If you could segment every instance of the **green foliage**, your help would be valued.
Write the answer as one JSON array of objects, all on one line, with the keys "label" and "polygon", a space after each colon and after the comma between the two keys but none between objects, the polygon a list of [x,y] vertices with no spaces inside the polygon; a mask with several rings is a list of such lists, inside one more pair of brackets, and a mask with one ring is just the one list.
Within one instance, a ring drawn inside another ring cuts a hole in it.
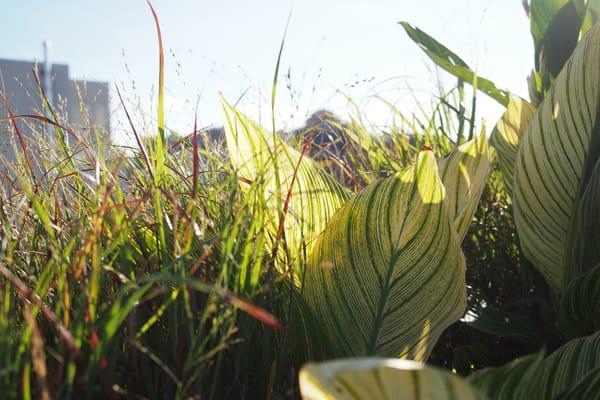
[{"label": "green foliage", "polygon": [[461,81],[470,84],[476,89],[480,90],[504,106],[508,106],[509,97],[509,93],[504,90],[498,89],[492,81],[478,76],[462,59],[436,40],[424,32],[417,28],[413,27],[407,22],[401,22],[401,24],[411,39],[420,46],[423,51],[440,67],[455,76]]},{"label": "green foliage", "polygon": [[[599,43],[598,1],[532,1],[530,15],[538,65],[533,77],[532,104],[501,90],[469,68],[465,61],[425,33],[403,22],[403,27],[433,61],[459,79],[455,89],[444,92],[420,115],[407,115],[384,100],[397,122],[384,132],[373,132],[357,112],[348,123],[327,116],[337,141],[324,155],[313,141],[320,132],[308,129],[288,143],[278,136],[273,119],[270,133],[223,100],[227,159],[200,142],[195,127],[191,144],[183,138],[169,148],[163,107],[164,73],[160,27],[153,11],[159,40],[158,136],[141,138],[131,123],[138,147],[131,156],[100,146],[61,123],[57,111],[36,120],[56,126],[58,146],[23,137],[16,123],[5,128],[19,140],[15,163],[4,159],[0,203],[0,390],[3,398],[298,398],[299,390],[308,398],[386,398],[404,393],[415,398],[595,398],[600,380],[598,203],[600,143],[598,107]],[[465,82],[508,107],[489,139],[495,150],[489,152],[484,132],[476,137],[476,95],[470,110],[463,106]],[[318,363],[332,357],[367,357]],[[274,109],[277,85],[277,71],[271,92]],[[377,358],[372,356],[411,358],[420,362]]]},{"label": "green foliage", "polygon": [[[514,176],[514,194],[515,220],[523,250],[541,272],[555,291],[560,291],[569,281],[569,274],[576,276],[595,265],[594,257],[596,244],[592,237],[576,239],[573,233],[578,231],[574,224],[585,230],[587,224],[593,224],[594,218],[583,220],[576,218],[577,206],[590,211],[596,209],[596,203],[585,205],[592,200],[586,196],[594,196],[593,168],[597,158],[595,143],[599,141],[596,126],[598,103],[598,62],[600,55],[597,44],[600,31],[600,26],[596,25],[584,38],[559,76],[524,133],[516,160]],[[589,250],[582,249],[583,259],[571,258],[571,248],[585,242],[590,246]],[[591,190],[586,195],[588,184]]]},{"label": "green foliage", "polygon": [[422,399],[482,399],[486,398],[461,378],[444,370],[428,367],[418,362],[394,359],[371,358],[330,361],[319,364],[307,364],[300,373],[300,387],[304,399],[382,399],[397,398],[401,392],[409,398],[417,400]]},{"label": "green foliage", "polygon": [[[326,349],[333,355],[393,355],[425,360],[442,330],[463,314],[466,298],[464,279],[464,259],[460,250],[460,237],[453,222],[454,216],[459,221],[465,217],[462,213],[472,201],[470,197],[478,198],[477,181],[470,182],[475,188],[462,187],[449,178],[450,184],[446,191],[431,151],[425,151],[420,154],[415,166],[365,188],[335,214],[317,243],[309,259],[305,283],[303,289],[314,316],[318,319],[334,348]],[[485,147],[469,157],[486,159],[488,151]],[[445,251],[439,252],[433,243],[446,243]],[[447,199],[459,198],[455,205]],[[472,177],[470,169],[465,175]]]}]

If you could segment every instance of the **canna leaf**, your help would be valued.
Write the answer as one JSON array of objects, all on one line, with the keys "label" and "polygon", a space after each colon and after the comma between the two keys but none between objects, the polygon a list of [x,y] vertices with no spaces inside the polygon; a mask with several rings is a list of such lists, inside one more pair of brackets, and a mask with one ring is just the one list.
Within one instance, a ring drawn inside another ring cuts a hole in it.
[{"label": "canna leaf", "polygon": [[539,355],[533,355],[518,359],[502,367],[496,368],[488,368],[474,373],[467,379],[471,384],[479,388],[492,399],[499,400],[529,400],[556,399],[563,394],[573,390],[584,393],[597,385],[597,375],[590,379],[590,374],[596,374],[600,364],[600,332],[590,336],[571,340],[543,360]]},{"label": "canna leaf", "polygon": [[573,387],[566,392],[560,395],[560,400],[597,400],[600,392],[600,368],[597,368],[588,374],[583,378]]},{"label": "canna leaf", "polygon": [[584,35],[600,18],[600,0],[587,0],[586,12],[583,23],[582,23],[580,35]]},{"label": "canna leaf", "polygon": [[574,213],[569,232],[569,240],[567,246],[566,264],[567,282],[586,274],[592,267],[600,263],[600,113],[597,113],[593,135],[579,188],[579,197],[574,206]]},{"label": "canna leaf", "polygon": [[462,230],[466,221],[472,219],[472,204],[477,201],[481,192],[480,186],[485,184],[489,160],[485,140],[475,139],[459,148],[445,160],[440,163],[449,187],[445,190],[433,153],[425,150],[419,154],[415,165],[393,176],[370,185],[345,204],[332,218],[325,231],[319,238],[308,260],[304,293],[308,305],[331,343],[328,353],[333,356],[367,355],[396,356],[422,361],[427,359],[432,348],[443,330],[463,314],[466,304],[465,261],[460,246],[461,238],[454,223]]},{"label": "canna leaf", "polygon": [[438,368],[430,367],[417,362],[406,360],[375,358],[358,358],[356,359],[343,359],[316,364],[310,363],[304,366],[300,372],[299,379],[301,394],[303,399],[329,399],[379,400],[396,398],[401,399],[444,399],[482,399],[486,398],[459,376]]},{"label": "canna leaf", "polygon": [[[333,214],[348,198],[348,194],[328,175],[311,160],[286,144],[276,136],[271,134],[223,100],[222,103],[226,119],[225,134],[230,159],[240,176],[253,185],[261,188],[269,209],[271,222],[268,228],[275,239],[283,210],[277,206],[284,203],[290,191],[289,207],[284,220],[286,244],[296,262],[306,244],[308,252],[312,247],[314,239],[324,230],[327,222]],[[294,263],[296,269],[292,272],[295,284],[300,285],[302,274],[301,263]],[[277,267],[283,273],[287,273],[287,263],[280,258]],[[277,179],[280,184],[278,193]]]},{"label": "canna leaf", "polygon": [[531,30],[534,41],[536,70],[540,71],[546,68],[552,77],[556,77],[559,73],[577,45],[586,10],[585,0],[531,0]]},{"label": "canna leaf", "polygon": [[479,389],[491,399],[500,400],[513,400],[526,398],[531,380],[540,366],[543,360],[543,352],[540,353],[518,358],[510,362],[503,366],[494,368],[486,368],[472,373],[468,378],[468,382]]},{"label": "canna leaf", "polygon": [[426,55],[440,67],[460,80],[464,82],[472,85],[498,102],[503,106],[507,106],[509,101],[509,93],[503,89],[498,89],[494,83],[488,79],[480,77],[457,55],[426,33],[406,22],[399,22],[410,37],[426,54]]},{"label": "canna leaf", "polygon": [[508,106],[506,110],[494,128],[490,137],[490,144],[495,148],[505,187],[509,194],[512,195],[513,185],[514,166],[520,143],[524,133],[533,116],[535,109],[531,104],[526,101],[514,96],[510,96]]},{"label": "canna leaf", "polygon": [[489,307],[473,310],[469,310],[469,315],[473,317],[473,321],[465,323],[470,327],[488,334],[526,343],[533,345],[539,343],[541,340],[539,333],[529,317],[498,309],[488,306]]},{"label": "canna leaf", "polygon": [[565,278],[571,255],[569,237],[580,196],[586,189],[581,187],[584,170],[589,171],[593,163],[588,162],[591,144],[600,133],[596,127],[600,81],[600,25],[596,24],[579,44],[526,129],[516,160],[513,193],[515,221],[524,253],[531,260],[554,290],[558,291],[569,282]]},{"label": "canna leaf", "polygon": [[460,241],[464,239],[482,193],[485,187],[490,170],[490,157],[484,129],[477,138],[461,145],[446,157],[438,161],[439,174],[446,190],[446,202],[450,216],[453,221]]},{"label": "canna leaf", "polygon": [[575,279],[567,286],[562,295],[560,301],[557,314],[559,328],[566,336],[571,338],[590,334],[594,332],[600,331],[600,264],[583,275]]}]

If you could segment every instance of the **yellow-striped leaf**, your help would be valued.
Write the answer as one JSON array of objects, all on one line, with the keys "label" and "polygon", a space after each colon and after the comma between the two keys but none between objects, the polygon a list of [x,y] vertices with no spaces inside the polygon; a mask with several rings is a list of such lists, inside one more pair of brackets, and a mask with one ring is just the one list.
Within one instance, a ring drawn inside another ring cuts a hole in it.
[{"label": "yellow-striped leaf", "polygon": [[468,378],[468,382],[477,388],[491,399],[498,400],[511,400],[526,399],[531,391],[531,385],[534,377],[539,369],[544,357],[543,351],[538,353],[515,359],[503,366],[494,368],[486,368],[472,373]]},{"label": "yellow-striped leaf", "polygon": [[561,297],[557,314],[558,318],[558,326],[565,336],[572,338],[587,335],[600,330],[600,264],[588,272],[570,282],[563,292]]},{"label": "yellow-striped leaf", "polygon": [[446,157],[438,161],[439,173],[446,190],[446,201],[449,213],[453,221],[460,241],[464,239],[482,193],[485,187],[490,170],[490,158],[484,129],[477,138],[461,145]]},{"label": "yellow-striped leaf", "polygon": [[[306,244],[307,252],[311,248],[315,237],[324,230],[326,223],[333,214],[348,198],[347,193],[328,175],[306,156],[285,144],[279,137],[268,132],[223,100],[223,107],[226,119],[225,133],[229,155],[232,163],[244,181],[252,185],[260,185],[270,212],[270,228],[273,239],[277,238],[281,215],[285,214],[283,235],[285,235],[287,249],[294,260],[276,263],[282,273],[292,264],[296,268],[293,272],[294,282],[299,285],[302,274],[301,263],[295,263]],[[288,194],[290,194],[288,208],[284,210]]]},{"label": "yellow-striped leaf", "polygon": [[579,197],[576,202],[569,232],[569,238],[566,257],[566,272],[567,282],[582,276],[588,272],[600,262],[600,112],[596,117],[595,129],[580,183]]},{"label": "yellow-striped leaf", "polygon": [[598,400],[600,392],[600,368],[597,368],[579,381],[577,385],[561,395],[559,400]]},{"label": "yellow-striped leaf", "polygon": [[532,0],[530,17],[531,23],[531,31],[534,39],[536,70],[541,71],[547,70],[553,78],[558,74],[577,44],[586,10],[585,0]]},{"label": "yellow-striped leaf", "polygon": [[600,332],[590,336],[572,340],[554,352],[541,363],[540,368],[539,376],[535,378],[532,392],[533,398],[546,399],[555,399],[562,393],[576,386],[578,382],[584,378],[591,372],[600,367]]},{"label": "yellow-striped leaf", "polygon": [[597,385],[597,378],[590,378],[589,375],[595,373],[600,367],[600,332],[590,336],[571,340],[542,361],[539,356],[533,355],[516,360],[502,367],[484,369],[469,376],[469,382],[483,391],[492,399],[499,400],[547,400],[560,398],[561,395],[576,389],[582,393],[586,393],[591,386]]},{"label": "yellow-striped leaf", "polygon": [[353,399],[351,400],[418,399],[454,400],[485,399],[479,392],[460,377],[445,370],[426,366],[420,363],[406,360],[375,358],[358,358],[356,359],[343,359],[316,364],[311,362],[302,368],[299,378],[300,388],[303,399],[313,400]]},{"label": "yellow-striped leaf", "polygon": [[508,193],[512,195],[514,169],[515,161],[518,151],[521,139],[525,131],[533,116],[535,109],[530,103],[520,98],[510,95],[509,100],[508,107],[494,128],[490,137],[490,144],[495,148],[505,187]]},{"label": "yellow-striped leaf", "polygon": [[[463,314],[466,305],[465,262],[460,246],[461,239],[454,224],[455,218],[461,227],[472,218],[472,202],[476,203],[486,179],[489,162],[485,140],[476,140],[457,149],[442,165],[450,190],[445,190],[433,152],[425,151],[418,155],[416,164],[393,176],[370,185],[345,204],[332,218],[325,231],[319,238],[308,260],[304,293],[308,304],[330,342],[327,352],[332,356],[367,355],[398,356],[421,361],[426,360],[442,331]],[[468,152],[476,159],[483,157],[487,163],[469,159]]]},{"label": "yellow-striped leaf", "polygon": [[569,234],[581,191],[581,179],[585,168],[597,118],[600,82],[600,25],[596,24],[580,42],[537,111],[526,130],[515,162],[514,197],[515,221],[524,253],[537,267],[554,290],[558,292],[565,283],[564,278],[566,266],[570,263],[567,247]]},{"label": "yellow-striped leaf", "polygon": [[504,106],[507,106],[509,93],[506,90],[498,89],[493,82],[488,79],[479,76],[457,55],[445,46],[423,31],[418,28],[413,26],[406,22],[399,22],[413,41],[424,51],[426,55],[440,67],[460,80],[468,84],[473,85],[476,89],[481,91],[497,101]]}]

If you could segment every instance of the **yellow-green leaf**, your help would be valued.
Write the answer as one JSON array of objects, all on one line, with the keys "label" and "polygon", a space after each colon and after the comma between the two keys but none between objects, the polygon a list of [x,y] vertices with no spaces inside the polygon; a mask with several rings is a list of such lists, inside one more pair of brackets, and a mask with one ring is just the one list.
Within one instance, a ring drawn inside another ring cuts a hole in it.
[{"label": "yellow-green leaf", "polygon": [[494,83],[488,79],[479,76],[456,54],[423,31],[418,28],[413,26],[406,22],[399,22],[412,40],[424,51],[426,55],[440,67],[460,80],[468,84],[473,85],[476,89],[481,91],[497,101],[504,106],[507,106],[509,93],[506,90],[498,89]]},{"label": "yellow-green leaf", "polygon": [[307,302],[324,333],[330,339],[331,345],[327,352],[332,356],[370,355],[397,356],[424,361],[443,330],[463,315],[466,304],[465,262],[457,233],[445,201],[446,193],[438,172],[436,161],[432,152],[424,151],[418,156],[416,164],[393,176],[370,185],[345,204],[332,218],[325,231],[319,238],[308,260],[304,293]]},{"label": "yellow-green leaf", "polygon": [[505,187],[509,194],[512,195],[513,187],[513,180],[515,160],[517,155],[521,139],[535,112],[535,108],[528,102],[518,97],[510,96],[508,106],[504,113],[494,128],[490,137],[490,144],[495,148]]},{"label": "yellow-green leaf", "polygon": [[479,389],[483,393],[495,400],[511,400],[526,399],[531,391],[531,385],[534,377],[539,369],[544,357],[543,351],[538,353],[526,356],[515,359],[503,366],[494,368],[487,368],[479,370],[469,375],[468,382]]},{"label": "yellow-green leaf", "polygon": [[588,155],[598,109],[600,81],[600,25],[596,24],[581,41],[537,111],[526,130],[516,160],[513,192],[515,221],[524,253],[532,261],[555,291],[559,291],[564,284],[565,266],[569,264],[567,247],[569,230],[579,196],[581,179]]},{"label": "yellow-green leaf", "polygon": [[543,360],[539,355],[533,355],[521,358],[499,368],[490,368],[475,372],[468,379],[470,383],[479,388],[493,399],[498,400],[535,400],[558,399],[563,394],[576,389],[577,393],[586,393],[590,388],[598,385],[597,376],[590,378],[590,374],[595,375],[600,367],[600,332],[590,336],[571,340]]},{"label": "yellow-green leaf", "polygon": [[600,392],[600,367],[589,373],[577,383],[577,385],[573,387],[566,392],[562,393],[560,397],[561,400],[597,400]]},{"label": "yellow-green leaf", "polygon": [[566,287],[561,296],[557,314],[559,327],[565,336],[572,337],[587,335],[600,330],[600,264],[588,272],[570,282]]},{"label": "yellow-green leaf", "polygon": [[438,400],[453,399],[484,399],[486,398],[459,376],[438,368],[429,367],[417,362],[405,360],[376,358],[358,358],[354,359],[343,359],[316,364],[310,363],[304,366],[300,372],[299,381],[302,398],[308,400],[332,400],[336,399],[369,400],[400,399],[434,399]]},{"label": "yellow-green leaf", "polygon": [[490,170],[490,157],[484,129],[478,137],[461,145],[447,156],[438,162],[439,173],[445,187],[447,208],[453,221],[460,241],[464,239],[482,193],[485,187]]},{"label": "yellow-green leaf", "polygon": [[[306,156],[285,144],[281,139],[261,127],[223,100],[223,107],[226,119],[225,134],[230,158],[239,175],[249,184],[261,188],[270,213],[270,229],[275,240],[283,212],[285,215],[284,231],[287,248],[296,261],[305,247],[309,252],[316,236],[324,230],[327,222],[333,214],[348,198],[347,193],[328,175]],[[295,283],[300,285],[302,273],[300,267],[302,263],[283,262],[281,257],[277,266],[283,273],[291,265],[295,266],[293,273]],[[289,193],[291,193],[288,209],[283,210]]]}]

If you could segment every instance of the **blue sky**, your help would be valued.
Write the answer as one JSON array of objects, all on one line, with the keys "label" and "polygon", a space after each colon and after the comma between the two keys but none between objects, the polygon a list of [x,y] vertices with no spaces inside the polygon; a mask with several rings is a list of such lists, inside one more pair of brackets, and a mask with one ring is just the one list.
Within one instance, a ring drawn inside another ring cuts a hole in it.
[{"label": "blue sky", "polygon": [[[196,99],[200,96],[199,125],[221,124],[218,92],[233,102],[246,91],[240,107],[255,119],[270,121],[270,92],[275,64],[287,17],[292,13],[283,55],[276,116],[280,127],[291,127],[300,124],[311,111],[328,108],[343,115],[347,109],[347,102],[341,92],[357,100],[373,124],[391,124],[389,110],[371,95],[379,94],[406,111],[415,110],[417,101],[425,102],[436,89],[436,73],[432,65],[406,35],[397,22],[406,20],[428,32],[454,50],[483,76],[520,95],[527,96],[525,79],[533,64],[532,47],[527,20],[519,0],[252,0],[153,0],[160,19],[166,56],[167,124],[178,131],[190,131],[193,126],[193,112]],[[53,61],[69,64],[72,77],[110,81],[113,97],[115,82],[123,88],[129,105],[138,115],[139,124],[151,124],[154,117],[154,90],[157,79],[157,40],[151,15],[144,0],[0,0],[5,12],[0,29],[3,44],[0,48],[0,58],[23,59],[42,58],[41,41],[47,38],[53,41]],[[481,101],[481,115],[492,125],[501,110],[491,101]],[[114,100],[113,133],[118,142],[123,140],[122,117]],[[454,81],[441,72],[442,81],[449,86]],[[292,90],[286,88],[288,70]]]}]

